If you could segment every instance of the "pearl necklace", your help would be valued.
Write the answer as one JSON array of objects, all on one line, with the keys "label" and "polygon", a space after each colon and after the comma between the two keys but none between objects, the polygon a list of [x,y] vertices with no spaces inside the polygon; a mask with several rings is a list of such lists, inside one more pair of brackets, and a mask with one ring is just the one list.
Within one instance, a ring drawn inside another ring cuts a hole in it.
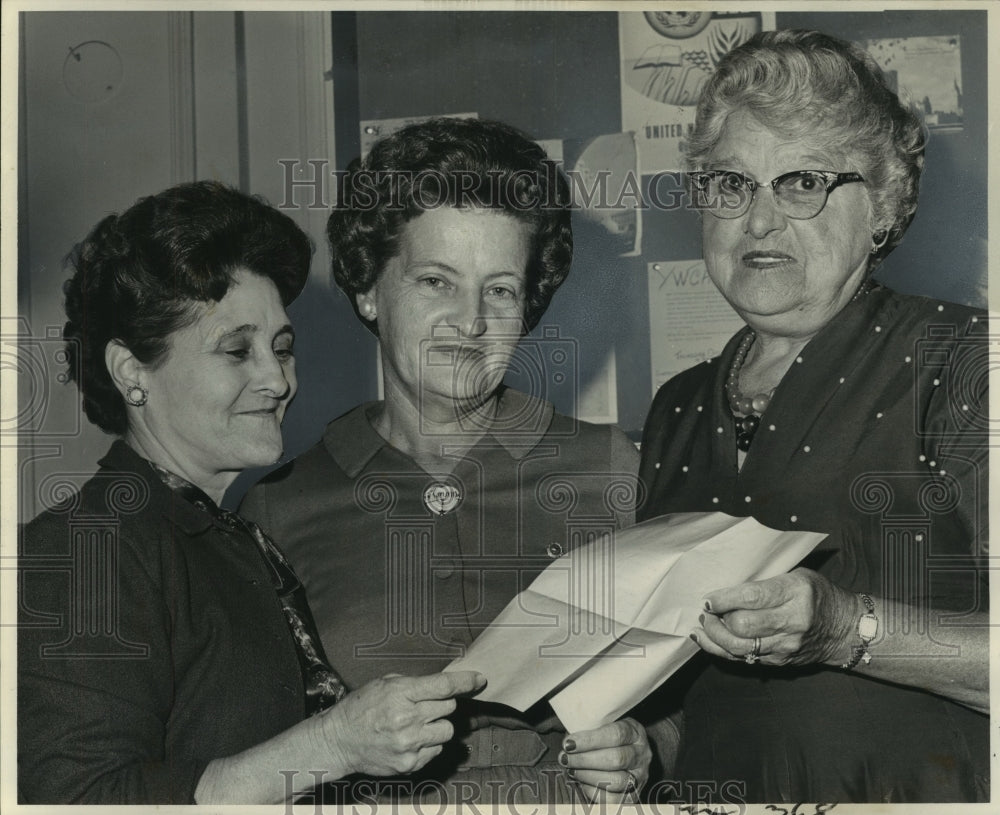
[{"label": "pearl necklace", "polygon": [[734,356],[725,385],[725,392],[736,423],[737,446],[742,452],[747,452],[759,426],[761,416],[769,405],[775,389],[750,396],[743,395],[739,389],[739,372],[756,337],[756,331],[750,330],[741,341]]}]

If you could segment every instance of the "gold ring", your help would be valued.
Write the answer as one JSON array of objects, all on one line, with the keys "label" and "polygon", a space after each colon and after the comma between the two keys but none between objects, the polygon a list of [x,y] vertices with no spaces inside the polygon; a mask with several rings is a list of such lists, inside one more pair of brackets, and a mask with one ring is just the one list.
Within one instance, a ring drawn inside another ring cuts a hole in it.
[{"label": "gold ring", "polygon": [[756,664],[760,658],[761,640],[759,636],[754,636],[753,643],[751,650],[744,656],[745,663],[751,665]]}]

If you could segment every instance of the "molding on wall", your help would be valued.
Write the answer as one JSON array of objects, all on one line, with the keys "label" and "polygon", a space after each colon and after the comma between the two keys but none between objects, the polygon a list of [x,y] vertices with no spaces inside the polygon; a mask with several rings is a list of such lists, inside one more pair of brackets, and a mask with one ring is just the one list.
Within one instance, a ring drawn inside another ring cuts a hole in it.
[{"label": "molding on wall", "polygon": [[170,136],[170,175],[172,184],[195,180],[195,102],[193,60],[193,12],[171,12],[167,14],[169,67],[169,97],[171,129]]},{"label": "molding on wall", "polygon": [[[331,14],[327,13],[309,13],[301,12],[296,15],[296,29],[299,56],[299,156],[316,159],[325,158],[329,160],[327,171],[327,203],[334,201],[333,177],[330,172],[335,168],[334,89],[330,70],[332,58]],[[321,237],[325,235],[329,208],[317,209],[305,208],[306,231],[316,240],[317,248],[311,272],[327,282],[329,265],[326,241]]]},{"label": "molding on wall", "polygon": [[238,89],[238,76],[235,13],[211,11],[193,13],[194,113],[195,159],[194,172],[196,179],[213,179],[238,187],[240,173]]},{"label": "molding on wall", "polygon": [[[313,238],[316,248],[312,268],[317,281],[327,285],[328,251],[324,237],[329,204],[333,199],[332,172],[336,165],[333,141],[333,89],[329,74],[332,57],[330,12],[297,12],[280,15],[280,19],[266,12],[246,12],[246,66],[248,86],[248,110],[250,191],[265,196],[275,206],[290,204],[284,211]],[[313,208],[314,192],[307,185],[314,179],[322,186],[322,199]],[[301,184],[287,197],[285,174],[291,171],[295,182]],[[310,160],[325,162],[318,165],[308,164]],[[281,161],[294,163],[286,168]]]}]

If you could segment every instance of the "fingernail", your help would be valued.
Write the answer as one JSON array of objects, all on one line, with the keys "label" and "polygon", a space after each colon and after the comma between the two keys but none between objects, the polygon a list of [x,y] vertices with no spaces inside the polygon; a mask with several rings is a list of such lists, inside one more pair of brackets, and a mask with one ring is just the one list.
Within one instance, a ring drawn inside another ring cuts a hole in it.
[{"label": "fingernail", "polygon": [[704,626],[705,620],[705,616],[704,614],[700,614],[698,620],[699,618],[699,623]]},{"label": "fingernail", "polygon": [[705,600],[704,602],[704,606],[705,610],[711,613],[712,611],[712,606],[710,601],[709,600]]},{"label": "fingernail", "polygon": [[576,778],[576,771],[573,769],[568,769],[566,775],[571,779],[575,780]]},{"label": "fingernail", "polygon": [[563,749],[567,752],[572,752],[576,750],[576,745],[573,739],[568,738],[564,740]]},{"label": "fingernail", "polygon": [[568,766],[568,757],[565,752],[560,752],[558,759],[559,763],[564,766]]},{"label": "fingernail", "polygon": [[694,633],[689,633],[689,638],[697,644],[699,643],[698,636]]}]

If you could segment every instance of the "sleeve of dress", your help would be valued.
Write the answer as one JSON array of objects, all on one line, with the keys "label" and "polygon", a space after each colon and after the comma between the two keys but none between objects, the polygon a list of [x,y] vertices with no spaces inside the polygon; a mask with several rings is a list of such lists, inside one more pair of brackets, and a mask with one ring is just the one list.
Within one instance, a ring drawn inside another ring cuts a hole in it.
[{"label": "sleeve of dress", "polygon": [[[656,476],[655,463],[659,460],[667,423],[664,406],[667,402],[674,383],[673,379],[662,385],[655,395],[645,422],[641,442],[641,455],[638,470],[641,491],[640,502],[644,496],[648,496]],[[641,522],[651,517],[648,508],[640,503],[636,519]]]},{"label": "sleeve of dress", "polygon": [[[636,480],[639,465],[639,454],[633,442],[617,426],[611,426],[611,441],[610,464],[611,472],[617,474],[626,474]],[[616,513],[617,518],[616,522],[619,529],[630,527],[635,523],[635,500],[628,501],[628,509],[624,509]],[[637,480],[634,484],[637,491]]]},{"label": "sleeve of dress", "polygon": [[[68,523],[31,524],[25,530],[19,585],[18,676],[18,796],[22,802],[95,804],[192,803],[196,785],[208,762],[185,756],[165,756],[165,737],[172,706],[173,684],[169,619],[158,571],[137,555],[137,547],[119,539],[114,541],[114,562],[108,561],[109,590],[102,590],[101,574],[80,569],[56,555],[70,550]],[[92,590],[80,588],[87,581]]]},{"label": "sleeve of dress", "polygon": [[[938,512],[954,512],[966,539],[943,542],[942,554],[969,556],[978,574],[979,611],[988,610],[989,464],[989,427],[988,386],[990,363],[986,320],[981,316],[966,324],[966,330],[947,342],[946,352],[933,357],[944,364],[921,378],[922,395],[918,392],[917,404],[925,409],[920,423],[924,453],[932,472],[936,472],[937,490],[926,489],[926,501]],[[931,589],[935,603],[947,607],[954,604],[967,608],[961,591],[943,571]]]}]

